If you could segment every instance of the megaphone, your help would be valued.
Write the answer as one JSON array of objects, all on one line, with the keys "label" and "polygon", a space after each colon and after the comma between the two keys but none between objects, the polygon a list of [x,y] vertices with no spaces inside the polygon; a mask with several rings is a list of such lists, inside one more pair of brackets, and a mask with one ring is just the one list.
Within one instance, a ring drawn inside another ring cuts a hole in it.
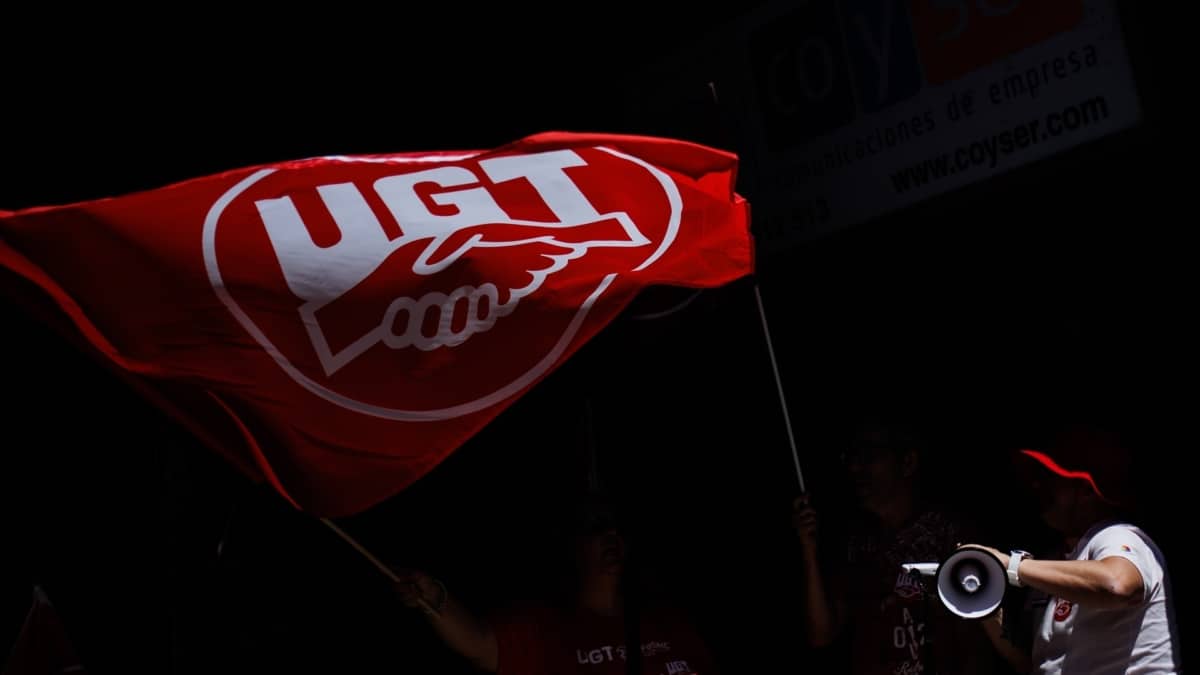
[{"label": "megaphone", "polygon": [[959,549],[940,563],[909,563],[902,566],[905,570],[929,576],[935,576],[938,596],[943,605],[956,615],[969,620],[984,617],[995,611],[1003,600],[1007,586],[1007,572],[996,556],[982,548],[968,546]]}]

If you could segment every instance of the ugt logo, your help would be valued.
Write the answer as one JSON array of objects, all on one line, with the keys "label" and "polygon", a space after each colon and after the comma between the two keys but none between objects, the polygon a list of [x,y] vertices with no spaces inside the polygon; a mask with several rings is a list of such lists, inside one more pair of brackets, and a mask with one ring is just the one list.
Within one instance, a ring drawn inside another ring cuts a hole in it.
[{"label": "ugt logo", "polygon": [[347,408],[383,418],[411,421],[444,419],[475,412],[510,397],[549,370],[587,324],[590,311],[619,275],[647,268],[671,246],[680,223],[683,199],[669,175],[633,156],[600,146],[533,153],[414,157],[329,158],[256,171],[218,198],[204,223],[204,254],[210,281],[227,308],[287,375],[314,393]]}]

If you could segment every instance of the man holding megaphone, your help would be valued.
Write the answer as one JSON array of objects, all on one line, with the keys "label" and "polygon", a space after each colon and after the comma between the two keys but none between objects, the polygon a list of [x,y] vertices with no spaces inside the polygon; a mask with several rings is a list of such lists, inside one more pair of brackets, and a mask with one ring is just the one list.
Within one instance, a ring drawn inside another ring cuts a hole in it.
[{"label": "man holding megaphone", "polygon": [[1181,671],[1177,630],[1171,608],[1170,585],[1162,552],[1146,533],[1122,517],[1133,502],[1129,478],[1131,455],[1113,434],[1077,426],[1059,434],[1045,450],[1022,449],[1017,456],[1026,481],[1038,499],[1042,520],[1063,536],[1068,553],[1064,560],[1041,560],[1021,551],[1003,551],[985,546],[967,545],[945,560],[937,571],[939,597],[952,612],[969,619],[994,610],[1005,587],[1030,587],[1050,597],[1035,634],[1031,663],[1022,663],[994,629],[988,632],[994,644],[1018,668],[1031,666],[1035,673],[1138,674],[1173,674]]}]

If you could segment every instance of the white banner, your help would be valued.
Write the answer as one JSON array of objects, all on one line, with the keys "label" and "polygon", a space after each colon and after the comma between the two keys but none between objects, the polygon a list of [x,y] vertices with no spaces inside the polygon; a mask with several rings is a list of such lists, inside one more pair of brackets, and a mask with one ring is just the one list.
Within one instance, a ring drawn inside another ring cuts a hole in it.
[{"label": "white banner", "polygon": [[762,253],[769,254],[818,235],[867,220],[1135,125],[1140,117],[1138,99],[1113,0],[815,0],[776,4],[746,19],[733,43],[710,48],[725,61],[713,71],[725,105],[734,105],[739,150],[753,169],[752,201],[755,233]]}]

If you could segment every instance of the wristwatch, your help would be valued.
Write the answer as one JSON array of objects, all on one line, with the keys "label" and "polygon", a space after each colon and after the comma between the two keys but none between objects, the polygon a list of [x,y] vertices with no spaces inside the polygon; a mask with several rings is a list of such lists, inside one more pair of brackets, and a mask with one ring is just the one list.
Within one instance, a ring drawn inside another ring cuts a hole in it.
[{"label": "wristwatch", "polygon": [[1013,586],[1018,587],[1022,587],[1023,585],[1020,580],[1019,573],[1019,565],[1024,560],[1032,557],[1029,552],[1021,550],[1011,550],[1009,561],[1007,568],[1007,575],[1009,583]]}]

